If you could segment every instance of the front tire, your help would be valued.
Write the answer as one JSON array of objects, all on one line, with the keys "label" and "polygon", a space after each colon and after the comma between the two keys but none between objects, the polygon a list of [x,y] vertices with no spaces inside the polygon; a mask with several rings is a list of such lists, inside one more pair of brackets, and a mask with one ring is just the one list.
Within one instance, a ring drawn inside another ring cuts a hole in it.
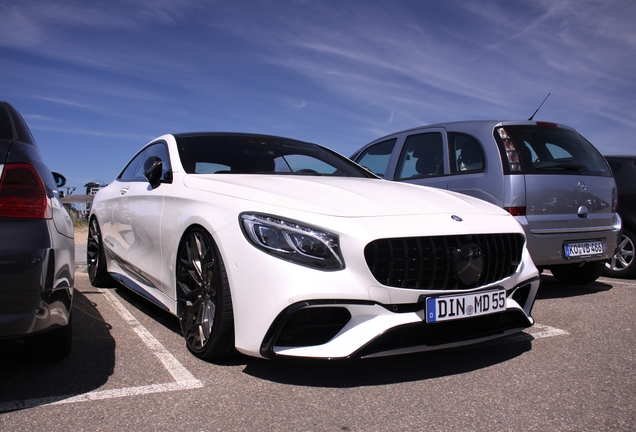
[{"label": "front tire", "polygon": [[234,326],[231,296],[226,271],[218,249],[210,235],[204,229],[197,227],[187,232],[179,247],[176,266],[177,312],[180,322],[181,328],[188,350],[200,359],[216,359],[230,356],[235,352],[234,343]]},{"label": "front tire", "polygon": [[97,219],[93,217],[90,221],[88,230],[87,251],[87,262],[89,279],[92,285],[96,287],[109,287],[113,281],[111,277],[108,273],[101,233]]},{"label": "front tire", "polygon": [[569,285],[586,285],[597,280],[603,272],[605,265],[605,261],[591,261],[581,265],[577,263],[573,264],[568,264],[553,266],[550,269],[555,278],[560,282]]},{"label": "front tire", "polygon": [[627,278],[632,276],[636,270],[636,261],[635,257],[636,243],[636,235],[629,230],[623,229],[619,245],[617,254],[608,260],[605,265],[604,274],[606,276],[618,278]]}]

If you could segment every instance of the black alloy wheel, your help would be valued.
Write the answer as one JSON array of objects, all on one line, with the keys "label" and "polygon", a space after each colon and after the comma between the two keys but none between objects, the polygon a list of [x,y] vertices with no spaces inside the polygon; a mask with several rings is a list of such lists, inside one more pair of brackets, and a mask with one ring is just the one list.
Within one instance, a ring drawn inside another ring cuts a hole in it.
[{"label": "black alloy wheel", "polygon": [[228,357],[234,353],[234,327],[231,297],[226,271],[218,250],[210,235],[203,228],[195,227],[186,234],[178,250],[176,272],[177,296],[177,310],[183,335],[188,349],[196,356],[203,359],[210,359]]},{"label": "black alloy wheel", "polygon": [[87,249],[87,262],[89,279],[92,285],[96,287],[107,287],[111,285],[113,280],[108,273],[103,246],[101,232],[97,220],[94,216],[90,221],[88,230]]},{"label": "black alloy wheel", "polygon": [[623,229],[617,253],[606,262],[604,273],[605,276],[621,278],[627,278],[632,276],[636,270],[636,258],[635,254],[636,246],[636,235],[629,230]]}]

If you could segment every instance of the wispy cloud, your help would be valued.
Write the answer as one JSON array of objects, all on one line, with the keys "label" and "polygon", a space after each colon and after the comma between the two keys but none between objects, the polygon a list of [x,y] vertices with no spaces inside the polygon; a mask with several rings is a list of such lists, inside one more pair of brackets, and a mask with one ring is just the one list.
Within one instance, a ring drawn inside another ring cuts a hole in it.
[{"label": "wispy cloud", "polygon": [[371,139],[397,130],[432,122],[478,118],[527,118],[549,91],[553,94],[538,115],[581,128],[593,142],[624,143],[636,133],[636,117],[632,107],[636,91],[636,31],[636,1],[562,0],[511,1],[505,0],[423,2],[419,0],[381,1],[291,0],[282,2],[195,0],[115,0],[97,3],[80,0],[26,0],[0,3],[0,92],[3,98],[18,101],[39,134],[69,137],[64,146],[94,144],[96,155],[105,150],[125,152],[149,139],[153,133],[194,130],[238,130],[282,134],[318,142],[334,143],[345,155]]}]

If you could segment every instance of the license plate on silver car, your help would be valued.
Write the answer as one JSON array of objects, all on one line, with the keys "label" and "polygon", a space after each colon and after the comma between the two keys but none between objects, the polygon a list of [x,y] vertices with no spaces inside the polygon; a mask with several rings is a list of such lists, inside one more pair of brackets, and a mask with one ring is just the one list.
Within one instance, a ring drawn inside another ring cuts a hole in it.
[{"label": "license plate on silver car", "polygon": [[436,297],[428,297],[426,300],[426,322],[429,323],[467,318],[501,312],[506,310],[506,295],[504,289],[485,291],[470,294]]},{"label": "license plate on silver car", "polygon": [[603,242],[601,241],[585,241],[581,242],[564,243],[564,249],[565,257],[567,258],[587,256],[598,256],[603,255],[604,251]]}]

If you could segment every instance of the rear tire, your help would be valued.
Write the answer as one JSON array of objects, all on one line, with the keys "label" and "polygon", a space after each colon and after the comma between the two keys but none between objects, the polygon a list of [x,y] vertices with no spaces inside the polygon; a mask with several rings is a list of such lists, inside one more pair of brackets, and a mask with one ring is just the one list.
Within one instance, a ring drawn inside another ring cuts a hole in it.
[{"label": "rear tire", "polygon": [[185,234],[178,251],[176,271],[177,297],[177,312],[187,347],[191,353],[202,359],[216,359],[228,357],[235,353],[234,325],[231,295],[225,267],[217,247],[209,234],[203,228],[195,227]]},{"label": "rear tire", "polygon": [[550,269],[555,278],[560,282],[569,285],[586,285],[597,280],[603,272],[605,268],[605,261],[590,261],[592,262],[587,262],[581,266],[577,263],[560,265],[551,267]]},{"label": "rear tire", "polygon": [[97,220],[94,216],[90,221],[88,230],[87,251],[87,263],[89,279],[92,285],[96,287],[107,287],[112,286],[114,280],[112,279],[107,270],[107,266],[105,256],[101,232]]},{"label": "rear tire", "polygon": [[615,255],[606,262],[603,274],[606,276],[617,278],[627,278],[632,276],[636,270],[636,258],[635,254],[636,246],[636,235],[629,230],[623,229],[617,254]]}]

